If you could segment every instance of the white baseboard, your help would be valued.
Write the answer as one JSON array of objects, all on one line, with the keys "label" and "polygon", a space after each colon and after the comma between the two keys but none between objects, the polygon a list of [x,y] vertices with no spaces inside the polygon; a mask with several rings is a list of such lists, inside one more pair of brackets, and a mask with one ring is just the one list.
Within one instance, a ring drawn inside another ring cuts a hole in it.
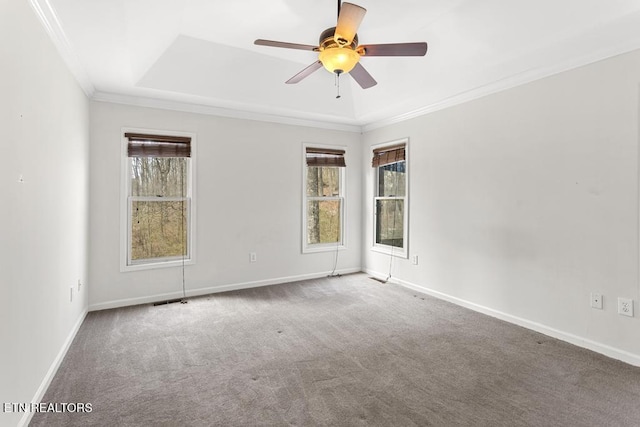
[{"label": "white baseboard", "polygon": [[[66,355],[69,348],[81,326],[88,312],[89,311],[85,309],[79,317],[68,335],[59,352],[54,360],[31,401],[33,403],[40,403],[43,397],[63,360]],[[26,411],[18,424],[19,427],[28,426],[33,416],[34,412]]]},{"label": "white baseboard", "polygon": [[[243,289],[279,284],[325,277],[333,272],[330,271],[292,276],[282,277],[256,281],[238,283],[195,289],[189,289],[185,292],[187,297],[191,297]],[[180,290],[175,292],[159,294],[149,296],[116,300],[89,305],[89,311],[96,311],[134,305],[145,304],[181,298],[184,296]],[[350,268],[348,269],[336,270],[336,274],[348,274],[361,272],[361,268]]]},{"label": "white baseboard", "polygon": [[[629,352],[600,343],[569,333],[552,328],[542,324],[515,316],[487,307],[468,301],[406,281],[393,277],[388,281],[402,286],[455,304],[517,325],[572,344],[604,355],[611,358],[619,360],[632,365],[640,367],[640,356]],[[388,276],[385,274],[366,269],[366,273],[374,277],[383,279]]]}]

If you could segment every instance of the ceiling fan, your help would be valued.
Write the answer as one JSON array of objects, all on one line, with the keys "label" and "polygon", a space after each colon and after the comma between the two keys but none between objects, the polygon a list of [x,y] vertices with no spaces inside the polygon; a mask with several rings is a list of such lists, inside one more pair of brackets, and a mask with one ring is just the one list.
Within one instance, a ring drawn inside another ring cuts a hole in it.
[{"label": "ceiling fan", "polygon": [[289,79],[285,83],[294,85],[322,67],[339,77],[342,73],[349,73],[364,90],[378,84],[375,80],[359,62],[361,57],[372,56],[424,56],[427,51],[427,42],[359,45],[357,31],[366,12],[365,8],[354,4],[338,0],[338,17],[336,27],[328,28],[321,33],[318,46],[259,39],[253,42],[258,45],[311,51],[318,52],[318,60]]}]

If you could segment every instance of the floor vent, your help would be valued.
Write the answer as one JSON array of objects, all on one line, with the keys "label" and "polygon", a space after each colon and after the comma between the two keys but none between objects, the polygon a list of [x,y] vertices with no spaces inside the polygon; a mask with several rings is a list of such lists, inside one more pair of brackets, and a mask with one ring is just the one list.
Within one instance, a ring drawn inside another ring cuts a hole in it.
[{"label": "floor vent", "polygon": [[153,303],[153,306],[163,305],[167,305],[168,304],[182,302],[182,299],[171,299],[173,300],[169,300]]}]

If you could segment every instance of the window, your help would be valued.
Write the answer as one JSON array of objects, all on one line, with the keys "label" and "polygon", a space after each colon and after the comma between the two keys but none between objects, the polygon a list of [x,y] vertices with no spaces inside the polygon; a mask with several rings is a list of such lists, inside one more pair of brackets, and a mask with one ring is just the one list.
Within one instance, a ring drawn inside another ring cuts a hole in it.
[{"label": "window", "polygon": [[375,177],[374,214],[374,249],[382,252],[404,257],[408,256],[407,245],[408,213],[408,191],[406,141],[395,143],[374,149],[372,163]]},{"label": "window", "polygon": [[156,135],[143,133],[125,132],[123,144],[125,148],[123,166],[125,191],[126,229],[124,233],[126,244],[123,255],[123,270],[180,265],[193,262],[192,249],[193,224],[192,213],[192,170],[193,138],[189,136],[167,135]]},{"label": "window", "polygon": [[304,153],[306,166],[303,170],[303,197],[304,201],[303,216],[303,252],[312,252],[328,250],[333,250],[344,247],[344,196],[343,192],[345,161],[344,157],[345,151],[340,149],[315,147],[305,147]]}]

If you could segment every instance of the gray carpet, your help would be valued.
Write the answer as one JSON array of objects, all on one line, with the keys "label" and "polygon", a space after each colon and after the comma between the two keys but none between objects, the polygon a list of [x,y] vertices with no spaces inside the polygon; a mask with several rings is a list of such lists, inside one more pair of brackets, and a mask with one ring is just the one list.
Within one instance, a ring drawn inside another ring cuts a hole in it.
[{"label": "gray carpet", "polygon": [[148,305],[89,313],[42,402],[91,402],[94,411],[84,414],[35,414],[31,426],[121,425],[126,426],[308,426],[321,425],[344,426],[640,426],[640,369],[528,330],[392,284],[382,284],[360,274],[224,293],[190,299],[188,304]]}]

